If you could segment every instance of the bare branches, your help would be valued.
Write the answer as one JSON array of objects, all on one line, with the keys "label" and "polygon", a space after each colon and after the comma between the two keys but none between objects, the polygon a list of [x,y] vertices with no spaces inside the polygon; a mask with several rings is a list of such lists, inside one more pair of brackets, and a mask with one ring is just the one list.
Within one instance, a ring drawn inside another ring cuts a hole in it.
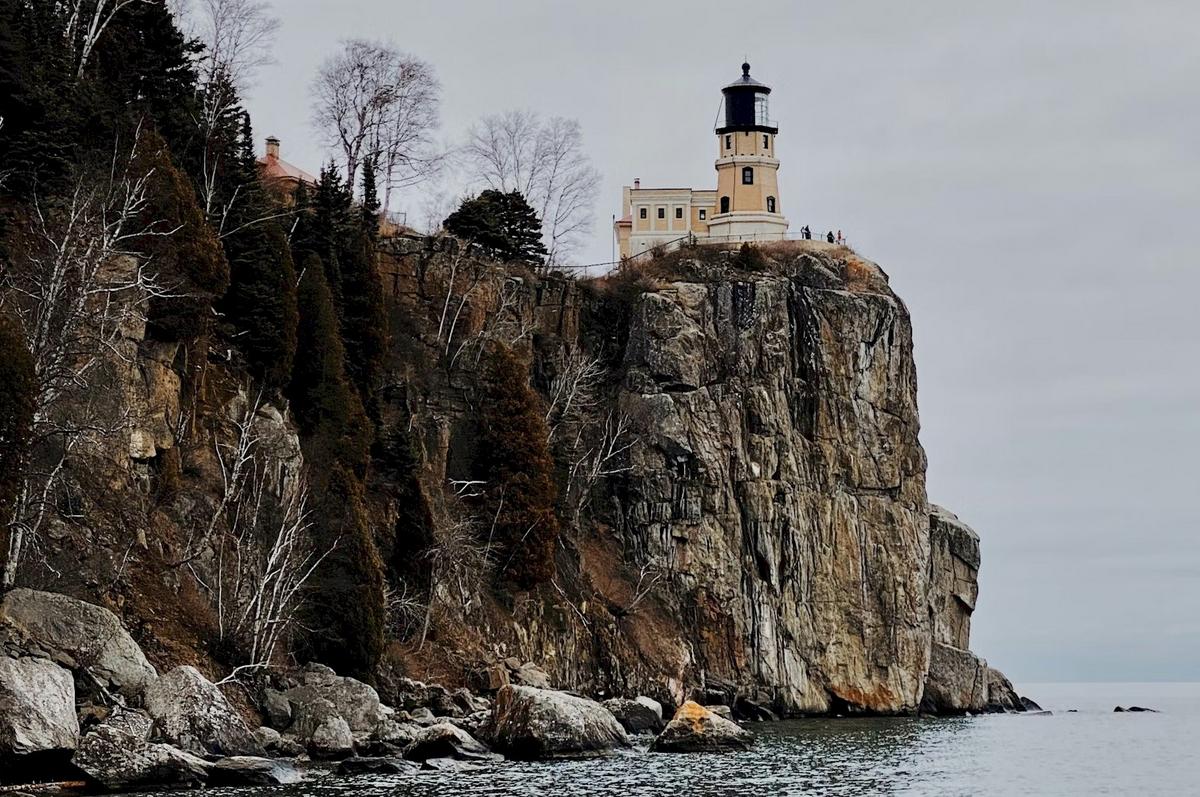
[{"label": "bare branches", "polygon": [[35,201],[32,216],[8,267],[0,275],[0,309],[15,317],[33,359],[36,382],[33,434],[47,467],[30,469],[10,520],[10,535],[0,585],[12,585],[24,552],[32,546],[48,520],[70,456],[84,437],[105,438],[119,431],[128,420],[124,413],[105,421],[98,400],[104,396],[95,381],[104,364],[131,362],[131,339],[139,337],[149,300],[169,295],[135,249],[146,239],[175,233],[159,220],[149,218],[148,188],[153,173],[133,171],[141,136],[136,136],[128,151],[117,150],[106,174],[80,176],[70,196],[53,209]]},{"label": "bare branches", "polygon": [[471,129],[464,155],[475,179],[487,187],[504,192],[519,191],[537,212],[543,223],[543,238],[548,252],[547,265],[562,264],[578,246],[592,224],[592,214],[600,177],[583,149],[581,130],[578,121],[559,117],[544,120],[532,111],[510,111],[503,114],[484,117]]},{"label": "bare branches", "polygon": [[604,375],[604,369],[600,358],[590,356],[577,348],[572,348],[566,355],[559,369],[550,382],[549,400],[545,417],[550,431],[550,439],[553,440],[560,424],[565,420],[577,419],[597,406],[598,402],[596,391]]},{"label": "bare branches", "polygon": [[77,80],[81,77],[96,45],[116,15],[127,7],[137,3],[149,2],[146,0],[65,0],[55,4],[66,14],[63,32],[63,39],[73,57],[75,65],[75,76]]},{"label": "bare branches", "polygon": [[594,488],[603,480],[631,469],[626,456],[636,443],[636,439],[630,433],[630,422],[628,416],[610,411],[606,415],[602,424],[593,425],[591,441],[582,432],[572,442],[568,451],[568,504],[572,507],[576,524],[589,504]]},{"label": "bare branches", "polygon": [[272,15],[270,3],[263,0],[196,0],[194,12],[189,2],[184,13],[195,23],[192,34],[205,45],[201,72],[203,83],[211,85],[217,75],[224,75],[236,90],[243,91],[252,85],[258,70],[274,62],[271,49],[281,21]]},{"label": "bare branches", "polygon": [[314,550],[309,541],[308,491],[304,479],[283,480],[282,484],[272,483],[279,464],[265,446],[260,427],[261,394],[232,423],[233,439],[215,444],[223,485],[222,494],[200,537],[194,540],[196,551],[212,551],[215,572],[210,584],[197,577],[197,583],[209,592],[215,604],[220,639],[240,645],[249,666],[269,666],[278,646],[293,625],[306,586],[314,572],[337,545],[323,551]]},{"label": "bare branches", "polygon": [[385,43],[354,39],[346,42],[341,52],[324,61],[313,84],[313,122],[339,153],[349,186],[355,186],[357,172],[364,161],[371,160],[377,164],[383,184],[382,208],[389,209],[393,189],[417,183],[429,177],[439,166],[441,158],[431,137],[439,122],[440,87],[429,65]]}]

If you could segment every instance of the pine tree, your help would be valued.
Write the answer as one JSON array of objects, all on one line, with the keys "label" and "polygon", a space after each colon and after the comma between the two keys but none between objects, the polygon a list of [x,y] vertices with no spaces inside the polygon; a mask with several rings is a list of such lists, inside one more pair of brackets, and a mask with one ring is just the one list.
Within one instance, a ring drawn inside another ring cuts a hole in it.
[{"label": "pine tree", "polygon": [[508,261],[518,261],[538,264],[543,262],[547,253],[542,242],[541,221],[520,192],[503,193],[493,190],[485,190],[477,197],[465,200],[445,221],[443,225],[447,231],[464,240],[473,242],[497,258]]},{"label": "pine tree", "polygon": [[548,432],[541,400],[529,385],[527,370],[510,348],[499,346],[492,352],[479,446],[489,488],[484,515],[496,519],[494,533],[500,548],[505,575],[521,587],[528,588],[549,580],[554,572],[554,552],[560,530],[555,510],[557,491],[553,476],[554,461],[548,446]]},{"label": "pine tree", "polygon": [[151,332],[157,339],[177,341],[197,337],[209,328],[214,303],[224,294],[229,285],[229,267],[223,248],[199,206],[191,183],[174,164],[161,137],[154,130],[144,133],[132,169],[139,174],[150,174],[149,201],[143,222],[174,231],[170,236],[151,236],[146,239],[145,253],[151,257],[151,267],[168,296],[151,301],[148,316]]},{"label": "pine tree", "polygon": [[312,536],[317,550],[331,551],[313,575],[305,625],[310,630],[302,642],[309,656],[332,667],[340,673],[369,680],[383,651],[385,619],[383,566],[368,523],[363,489],[360,479],[341,463],[332,463],[315,475]]},{"label": "pine tree", "polygon": [[382,287],[376,266],[376,248],[370,236],[359,230],[353,237],[351,246],[345,250],[340,262],[342,281],[342,333],[347,351],[347,372],[366,405],[374,394],[379,382],[387,346],[387,318]]},{"label": "pine tree", "polygon": [[228,319],[235,344],[246,356],[252,368],[270,387],[285,387],[290,380],[295,353],[297,319],[295,270],[286,236],[275,221],[269,219],[269,208],[257,177],[249,119],[245,115],[236,164],[243,181],[237,202],[226,220],[227,231],[223,239],[230,266],[230,286],[221,307]]}]

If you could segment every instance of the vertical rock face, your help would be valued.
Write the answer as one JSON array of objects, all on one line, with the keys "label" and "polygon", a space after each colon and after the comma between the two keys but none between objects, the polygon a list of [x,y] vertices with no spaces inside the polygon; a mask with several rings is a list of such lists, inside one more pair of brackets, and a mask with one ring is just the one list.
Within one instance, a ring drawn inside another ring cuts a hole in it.
[{"label": "vertical rock face", "polygon": [[888,713],[917,707],[929,656],[928,568],[929,536],[909,315],[876,266],[856,258],[804,255],[769,273],[675,282],[641,295],[634,310],[619,406],[633,421],[639,444],[623,487],[615,490],[625,547],[665,575],[661,599],[679,611],[687,657],[700,678],[762,688],[784,710],[817,713],[841,708]]},{"label": "vertical rock face", "polygon": [[947,510],[937,505],[930,505],[930,606],[933,642],[965,649],[969,646],[970,620],[978,593],[978,571],[980,564],[979,537],[972,529]]}]

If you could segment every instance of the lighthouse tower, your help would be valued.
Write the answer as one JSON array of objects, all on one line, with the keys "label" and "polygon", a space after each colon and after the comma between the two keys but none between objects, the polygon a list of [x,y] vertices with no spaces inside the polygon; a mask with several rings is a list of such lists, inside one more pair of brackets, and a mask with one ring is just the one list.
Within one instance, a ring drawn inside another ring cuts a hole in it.
[{"label": "lighthouse tower", "polygon": [[775,140],[778,129],[770,117],[768,99],[772,89],[750,76],[750,64],[743,62],[741,78],[723,88],[724,115],[715,130],[718,142],[717,175],[717,206],[708,224],[708,234],[715,239],[736,240],[778,240],[787,232],[788,223],[782,212],[778,180],[779,161],[775,156]]},{"label": "lighthouse tower", "polygon": [[782,240],[789,225],[782,212],[777,175],[779,165],[774,148],[777,129],[768,112],[768,96],[772,89],[750,77],[750,65],[744,62],[740,79],[723,88],[723,115],[715,130],[718,144],[717,189],[665,188],[643,187],[638,178],[622,189],[622,216],[614,221],[614,232],[622,260],[672,249],[686,242],[722,244]]}]

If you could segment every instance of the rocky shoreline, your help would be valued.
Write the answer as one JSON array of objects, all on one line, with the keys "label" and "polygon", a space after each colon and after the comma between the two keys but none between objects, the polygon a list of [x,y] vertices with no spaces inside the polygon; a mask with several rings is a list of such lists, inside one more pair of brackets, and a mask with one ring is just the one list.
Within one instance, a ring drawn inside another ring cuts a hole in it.
[{"label": "rocky shoreline", "polygon": [[[115,615],[103,608],[57,594],[18,588],[5,596],[0,612],[0,785],[39,782],[69,783],[73,790],[120,791],[152,787],[294,784],[313,777],[462,769],[505,759],[544,760],[601,755],[632,746],[636,735],[649,739],[650,752],[711,752],[749,749],[755,735],[737,722],[775,719],[773,711],[742,696],[729,699],[719,691],[699,690],[673,712],[648,696],[609,697],[602,702],[551,687],[547,674],[534,664],[510,660],[492,675],[497,688],[484,695],[403,678],[389,685],[389,706],[374,687],[319,664],[255,674],[254,686],[231,681],[216,685],[194,667],[184,665],[159,675]],[[1016,696],[1006,679],[989,682],[989,711],[1022,711],[1035,704]],[[253,695],[253,706],[239,711],[221,686]],[[260,727],[246,717],[255,714],[263,719]]]}]

